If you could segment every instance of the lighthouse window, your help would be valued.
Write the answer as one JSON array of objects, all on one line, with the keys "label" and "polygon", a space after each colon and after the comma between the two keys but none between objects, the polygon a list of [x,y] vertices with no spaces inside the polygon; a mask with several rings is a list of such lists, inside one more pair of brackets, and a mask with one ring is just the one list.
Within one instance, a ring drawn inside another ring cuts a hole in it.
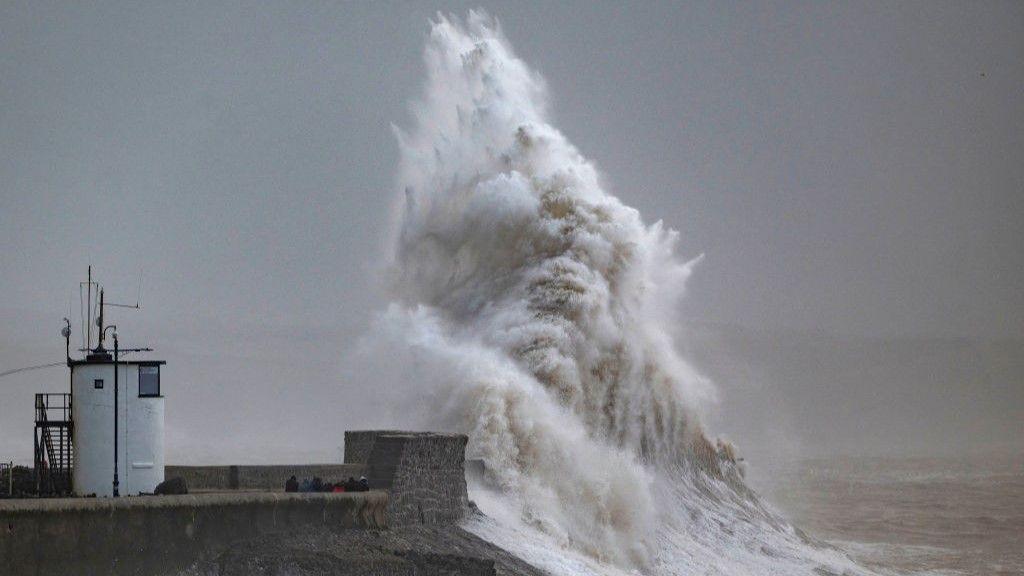
[{"label": "lighthouse window", "polygon": [[97,389],[103,389],[104,385],[104,380],[102,379],[94,379],[94,388]]},{"label": "lighthouse window", "polygon": [[160,396],[160,379],[159,366],[155,365],[139,365],[139,397],[153,397]]}]

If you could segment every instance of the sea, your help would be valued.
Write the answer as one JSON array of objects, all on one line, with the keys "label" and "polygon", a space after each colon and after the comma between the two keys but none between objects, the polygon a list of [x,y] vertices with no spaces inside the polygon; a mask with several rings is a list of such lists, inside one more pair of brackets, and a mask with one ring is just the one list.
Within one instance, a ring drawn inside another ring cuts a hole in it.
[{"label": "sea", "polygon": [[843,549],[859,563],[884,574],[939,575],[1024,575],[1024,454],[988,455],[949,458],[843,457],[779,461],[751,468],[748,479],[782,515],[811,535]]}]

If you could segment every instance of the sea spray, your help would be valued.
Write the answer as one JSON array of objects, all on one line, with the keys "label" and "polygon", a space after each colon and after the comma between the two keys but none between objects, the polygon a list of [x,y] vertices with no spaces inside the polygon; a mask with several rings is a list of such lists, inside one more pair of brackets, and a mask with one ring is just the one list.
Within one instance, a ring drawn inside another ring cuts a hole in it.
[{"label": "sea spray", "polygon": [[761,505],[741,481],[733,452],[707,441],[697,418],[701,406],[715,397],[711,384],[677,354],[671,337],[677,304],[693,265],[676,257],[677,234],[658,223],[646,225],[636,211],[608,193],[597,170],[549,122],[544,81],[515,56],[494,20],[472,11],[464,23],[440,16],[432,25],[425,54],[427,80],[423,95],[412,107],[413,123],[409,130],[395,129],[401,151],[399,187],[404,193],[396,210],[390,271],[395,302],[379,317],[365,347],[377,361],[378,374],[415,381],[388,400],[402,407],[401,422],[468,433],[470,455],[485,459],[489,483],[499,489],[489,497],[507,521],[476,520],[476,529],[556,572],[560,559],[537,551],[555,548],[579,555],[583,572],[620,569],[673,573],[699,568],[704,573],[731,573],[784,564],[809,570],[821,566],[822,555],[842,565],[841,555],[817,551]]}]

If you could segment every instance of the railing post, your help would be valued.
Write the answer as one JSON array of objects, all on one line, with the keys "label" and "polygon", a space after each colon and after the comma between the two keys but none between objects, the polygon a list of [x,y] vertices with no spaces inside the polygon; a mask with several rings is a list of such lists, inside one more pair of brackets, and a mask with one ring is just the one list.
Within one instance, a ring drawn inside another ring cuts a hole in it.
[{"label": "railing post", "polygon": [[33,478],[35,485],[36,496],[40,494],[40,475],[39,471],[40,465],[40,459],[38,437],[38,427],[37,425],[33,432],[34,448],[34,455]]}]

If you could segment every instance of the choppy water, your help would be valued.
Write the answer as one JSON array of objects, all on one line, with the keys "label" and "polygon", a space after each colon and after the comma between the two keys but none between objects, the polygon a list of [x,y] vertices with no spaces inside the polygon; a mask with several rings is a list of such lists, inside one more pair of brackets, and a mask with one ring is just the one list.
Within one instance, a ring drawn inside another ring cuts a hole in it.
[{"label": "choppy water", "polygon": [[765,495],[798,526],[845,549],[861,563],[885,572],[945,575],[1024,575],[1024,455],[1006,456],[978,456],[959,458],[850,458],[818,459],[776,463],[752,473]]}]

